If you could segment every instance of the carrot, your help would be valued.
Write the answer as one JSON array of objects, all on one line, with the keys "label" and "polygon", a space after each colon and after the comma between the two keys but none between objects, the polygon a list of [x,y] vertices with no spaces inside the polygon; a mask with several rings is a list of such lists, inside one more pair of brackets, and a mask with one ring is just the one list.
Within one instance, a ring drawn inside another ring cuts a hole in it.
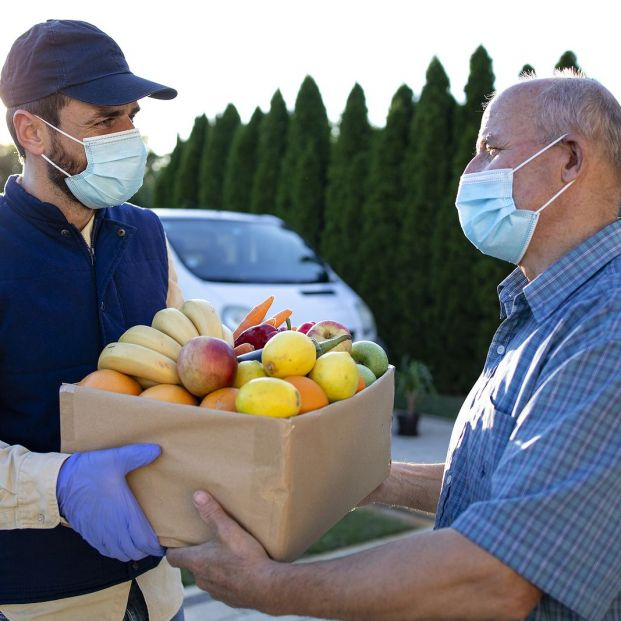
[{"label": "carrot", "polygon": [[277,329],[287,318],[291,317],[292,313],[292,309],[284,309],[273,316],[269,319],[263,322],[263,323],[271,325]]},{"label": "carrot", "polygon": [[234,348],[234,350],[235,356],[239,356],[248,353],[252,352],[255,349],[253,345],[249,343],[242,343]]},{"label": "carrot", "polygon": [[268,298],[250,310],[234,331],[233,334],[234,340],[245,330],[261,323],[264,319],[274,299],[274,296],[269,296]]}]

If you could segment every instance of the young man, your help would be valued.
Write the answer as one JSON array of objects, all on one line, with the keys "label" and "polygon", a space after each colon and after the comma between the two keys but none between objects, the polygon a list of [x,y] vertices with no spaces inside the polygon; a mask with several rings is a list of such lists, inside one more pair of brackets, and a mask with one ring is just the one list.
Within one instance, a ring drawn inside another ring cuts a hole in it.
[{"label": "young man", "polygon": [[171,275],[164,232],[155,214],[125,203],[142,185],[147,149],[133,123],[141,97],[175,98],[175,90],[133,75],[115,40],[87,22],[51,20],[31,27],[11,48],[0,77],[0,95],[7,108],[7,123],[23,161],[23,173],[9,178],[0,204],[0,619],[81,621],[85,619],[175,621],[183,620],[183,593],[178,570],[173,570],[163,558],[164,551],[126,484],[125,474],[156,459],[159,446],[137,445],[68,456],[60,453],[58,390],[62,382],[76,382],[95,369],[100,350],[134,324],[148,324],[159,309],[178,305],[179,290]]}]

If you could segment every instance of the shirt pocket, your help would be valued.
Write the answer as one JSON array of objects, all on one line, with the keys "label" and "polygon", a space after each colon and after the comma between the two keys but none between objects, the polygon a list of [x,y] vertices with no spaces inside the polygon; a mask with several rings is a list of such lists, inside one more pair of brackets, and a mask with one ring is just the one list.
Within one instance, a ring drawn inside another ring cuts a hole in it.
[{"label": "shirt pocket", "polygon": [[485,487],[489,493],[491,477],[496,469],[501,458],[509,442],[516,424],[516,419],[510,414],[502,411],[494,407],[494,404],[490,401],[489,405],[485,409],[481,418],[481,425],[480,432],[483,436],[483,440],[481,444],[482,449],[479,461],[481,469],[480,474],[481,479],[485,482]]}]

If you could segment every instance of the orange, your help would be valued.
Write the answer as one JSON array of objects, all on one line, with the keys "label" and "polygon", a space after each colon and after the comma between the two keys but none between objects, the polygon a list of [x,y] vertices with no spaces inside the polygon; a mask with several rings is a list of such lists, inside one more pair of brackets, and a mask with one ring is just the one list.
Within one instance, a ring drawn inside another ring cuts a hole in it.
[{"label": "orange", "polygon": [[212,409],[235,412],[237,411],[235,404],[236,399],[239,389],[232,387],[226,387],[224,388],[218,389],[206,395],[200,404],[201,407],[206,407]]},{"label": "orange", "polygon": [[304,376],[288,376],[283,379],[295,386],[299,391],[301,398],[301,403],[300,414],[326,406],[329,402],[325,392],[317,383],[308,377]]},{"label": "orange", "polygon": [[167,402],[179,404],[196,405],[198,400],[184,388],[178,385],[168,384],[159,384],[154,386],[150,387],[143,391],[140,395],[142,397],[159,400]]},{"label": "orange", "polygon": [[359,375],[358,387],[357,388],[356,393],[359,392],[365,388],[366,386],[364,379]]},{"label": "orange", "polygon": [[142,388],[135,379],[118,371],[107,369],[100,369],[89,374],[80,381],[78,385],[119,393],[133,395],[138,395],[142,392]]}]

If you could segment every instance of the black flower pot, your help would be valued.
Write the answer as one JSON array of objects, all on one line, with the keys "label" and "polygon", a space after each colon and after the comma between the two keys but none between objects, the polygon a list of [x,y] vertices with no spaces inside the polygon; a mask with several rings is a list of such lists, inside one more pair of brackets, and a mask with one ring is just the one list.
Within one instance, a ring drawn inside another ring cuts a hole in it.
[{"label": "black flower pot", "polygon": [[410,415],[405,412],[401,412],[397,414],[397,420],[398,424],[397,431],[398,435],[405,436],[418,436],[418,425],[419,417],[417,413]]}]

